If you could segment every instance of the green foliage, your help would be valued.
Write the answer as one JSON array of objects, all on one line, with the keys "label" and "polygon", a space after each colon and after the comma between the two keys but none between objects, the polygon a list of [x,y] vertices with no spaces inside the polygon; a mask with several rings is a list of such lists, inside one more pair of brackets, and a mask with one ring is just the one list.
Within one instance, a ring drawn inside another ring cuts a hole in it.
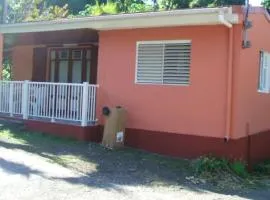
[{"label": "green foliage", "polygon": [[[94,0],[46,0],[46,3],[48,7],[53,6],[57,6],[62,7],[66,5],[68,5],[71,14],[76,15],[86,7],[84,6],[88,4],[90,5],[94,5],[96,1]],[[106,3],[105,2],[104,0],[102,2],[101,0],[98,2],[102,3]]]},{"label": "green foliage", "polygon": [[56,6],[58,5],[52,6],[51,6],[45,9],[41,12],[40,12],[35,15],[25,19],[27,20],[25,21],[29,21],[46,20],[50,20],[58,18],[65,18],[67,17],[69,12],[68,7],[68,5],[67,4],[62,7]]},{"label": "green foliage", "polygon": [[231,163],[230,162],[230,167],[233,172],[237,175],[244,178],[248,177],[248,173],[246,164],[243,162],[239,161],[235,161]]},{"label": "green foliage", "polygon": [[84,16],[95,15],[93,16],[101,15],[114,14],[123,13],[127,13],[144,12],[153,10],[153,6],[149,4],[144,3],[143,1],[133,0],[120,0],[116,1],[109,1],[106,3],[101,3],[98,1],[97,0],[95,5],[88,4],[86,5],[84,10],[80,12],[79,13],[80,16]]},{"label": "green foliage", "polygon": [[196,160],[195,161],[193,164],[193,169],[194,167],[196,173],[201,174],[218,174],[226,172],[232,172],[238,176],[244,178],[248,177],[249,174],[248,173],[245,163],[241,161],[237,161],[229,162],[227,159],[214,157],[212,156],[203,156]]},{"label": "green foliage", "polygon": [[[79,0],[81,1],[75,0],[7,0],[8,6],[8,14],[7,19],[9,23],[13,23],[26,21],[45,20],[49,20],[57,18],[65,18],[71,16],[76,16],[103,15],[123,13],[131,13],[152,11],[161,10],[168,10],[188,8],[207,7],[213,7],[225,5],[239,5],[244,4],[244,0],[147,0]],[[269,7],[269,0],[264,0],[264,6]],[[1,5],[0,7],[0,13],[1,11]]]},{"label": "green foliage", "polygon": [[9,23],[14,23],[26,21],[47,20],[49,20],[57,18],[63,18],[67,17],[69,13],[68,7],[67,3],[61,7],[54,5],[48,7],[46,4],[46,0],[8,0],[8,14],[7,18]]},{"label": "green foliage", "polygon": [[81,11],[79,14],[79,15],[84,16],[92,15],[95,16],[107,14],[115,14],[119,13],[119,8],[117,3],[109,1],[109,2],[105,4],[101,4],[97,1],[96,0],[96,4],[93,6],[89,4],[86,5],[85,10]]},{"label": "green foliage", "polygon": [[208,7],[214,7],[230,5],[243,5],[245,2],[245,0],[192,0],[189,5],[190,8]]},{"label": "green foliage", "polygon": [[3,66],[2,64],[3,69],[2,72],[2,76],[3,80],[11,80],[12,78],[11,70],[12,68],[12,63],[10,59],[9,58],[5,58],[3,61]]},{"label": "green foliage", "polygon": [[263,0],[262,3],[262,5],[266,8],[270,9],[270,0]]},{"label": "green foliage", "polygon": [[270,175],[270,160],[268,160],[261,163],[257,164],[253,167],[254,172],[259,174]]},{"label": "green foliage", "polygon": [[218,158],[211,156],[203,156],[196,160],[195,161],[193,165],[194,168],[196,173],[201,174],[206,172],[207,173],[216,173],[220,171],[227,170],[228,170],[229,162],[225,159]]},{"label": "green foliage", "polygon": [[170,10],[184,8],[189,8],[190,0],[158,0],[157,3],[158,1],[158,6],[159,10]]}]

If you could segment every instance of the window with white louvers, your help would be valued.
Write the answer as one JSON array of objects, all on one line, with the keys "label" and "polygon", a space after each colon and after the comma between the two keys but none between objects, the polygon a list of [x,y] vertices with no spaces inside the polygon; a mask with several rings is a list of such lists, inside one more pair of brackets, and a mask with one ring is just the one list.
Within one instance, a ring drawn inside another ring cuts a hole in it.
[{"label": "window with white louvers", "polygon": [[137,55],[136,78],[136,83],[155,84],[161,84],[184,85],[189,85],[190,81],[190,65],[191,41],[164,41],[160,42],[154,41],[149,42],[137,42]]},{"label": "window with white louvers", "polygon": [[260,69],[259,86],[259,90],[260,92],[269,93],[270,91],[270,53],[263,51],[261,51],[260,54]]}]

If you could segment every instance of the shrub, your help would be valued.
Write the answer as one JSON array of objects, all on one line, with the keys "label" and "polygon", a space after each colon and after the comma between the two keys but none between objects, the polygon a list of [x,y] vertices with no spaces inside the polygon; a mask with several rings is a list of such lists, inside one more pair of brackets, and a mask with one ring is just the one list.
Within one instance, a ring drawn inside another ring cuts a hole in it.
[{"label": "shrub", "polygon": [[[196,173],[201,174],[219,174],[224,172],[228,172],[230,173],[232,172],[238,176],[242,177],[244,178],[248,176],[248,172],[246,166],[246,165],[244,162],[240,161],[228,162],[230,161],[224,158],[219,158],[212,156],[203,156],[193,162],[193,167]],[[270,169],[270,164],[269,166],[269,171]]]},{"label": "shrub", "polygon": [[248,174],[247,167],[245,163],[241,161],[235,161],[231,163],[230,162],[230,167],[233,172],[237,175],[244,178],[248,176]]},{"label": "shrub", "polygon": [[260,174],[269,175],[270,173],[270,160],[268,160],[261,163],[257,164],[253,167],[254,172]]},{"label": "shrub", "polygon": [[228,170],[228,160],[220,158],[218,158],[211,156],[203,156],[196,160],[195,161],[193,164],[194,170],[195,168],[196,173],[200,174],[205,173],[216,173],[220,171]]}]

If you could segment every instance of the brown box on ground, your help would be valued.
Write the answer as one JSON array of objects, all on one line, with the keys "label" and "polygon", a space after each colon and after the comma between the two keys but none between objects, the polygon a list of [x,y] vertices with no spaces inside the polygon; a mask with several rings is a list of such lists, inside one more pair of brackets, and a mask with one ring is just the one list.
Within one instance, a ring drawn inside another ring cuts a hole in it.
[{"label": "brown box on ground", "polygon": [[102,144],[104,146],[111,149],[118,148],[120,148],[124,146],[125,129],[126,115],[126,111],[121,107],[117,107],[110,109],[109,116],[105,116],[106,118],[104,129]]}]

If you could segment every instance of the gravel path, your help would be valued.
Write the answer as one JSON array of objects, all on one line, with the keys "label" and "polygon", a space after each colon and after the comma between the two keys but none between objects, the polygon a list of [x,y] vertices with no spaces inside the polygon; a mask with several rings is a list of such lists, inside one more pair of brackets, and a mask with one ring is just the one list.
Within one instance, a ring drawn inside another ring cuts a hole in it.
[{"label": "gravel path", "polygon": [[98,176],[98,180],[90,175],[88,177],[74,170],[68,169],[57,164],[50,162],[43,157],[18,149],[10,149],[0,146],[0,199],[5,200],[9,199],[16,200],[28,200],[32,199],[39,200],[43,200],[58,199],[56,200],[68,199],[72,200],[87,199],[96,200],[94,199],[107,200],[150,200],[169,199],[167,200],[178,199],[205,199],[217,200],[226,199],[246,199],[238,196],[224,195],[197,189],[193,189],[177,186],[156,186],[152,187],[143,185],[119,185],[115,184],[108,187],[106,179],[102,180],[102,176]]}]

